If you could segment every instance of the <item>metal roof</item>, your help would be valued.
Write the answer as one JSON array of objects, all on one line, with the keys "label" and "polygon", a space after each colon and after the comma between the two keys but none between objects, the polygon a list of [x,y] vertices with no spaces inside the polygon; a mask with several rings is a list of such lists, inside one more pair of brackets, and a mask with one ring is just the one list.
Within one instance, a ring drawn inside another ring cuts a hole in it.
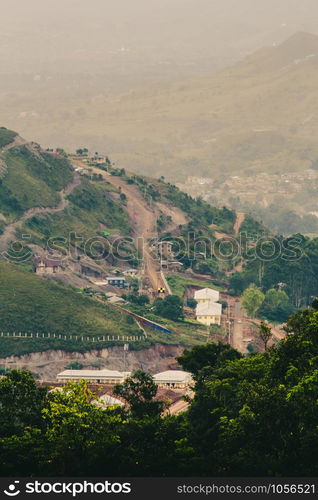
[{"label": "metal roof", "polygon": [[218,303],[210,301],[210,302],[203,303],[199,303],[196,308],[196,316],[206,316],[210,315],[212,316],[217,315],[221,315],[222,313],[222,305]]},{"label": "metal roof", "polygon": [[215,302],[219,300],[219,295],[220,297],[219,291],[212,289],[208,288],[204,288],[204,289],[197,290],[194,295],[195,300],[199,300],[210,299],[214,301]]},{"label": "metal roof", "polygon": [[180,370],[169,370],[154,375],[153,379],[154,377],[155,382],[170,382],[175,383],[179,382],[180,383],[189,382],[193,379],[190,373]]},{"label": "metal roof", "polygon": [[122,372],[111,370],[106,369],[98,370],[73,370],[69,369],[62,372],[57,375],[58,378],[66,376],[67,377],[73,377],[77,378],[81,377],[86,378],[116,378],[121,379],[127,376],[127,372]]}]

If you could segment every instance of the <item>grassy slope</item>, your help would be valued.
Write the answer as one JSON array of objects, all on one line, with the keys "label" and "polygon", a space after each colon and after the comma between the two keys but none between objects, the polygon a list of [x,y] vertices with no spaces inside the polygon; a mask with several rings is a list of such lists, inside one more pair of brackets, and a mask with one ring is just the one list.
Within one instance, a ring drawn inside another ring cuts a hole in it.
[{"label": "grassy slope", "polygon": [[193,320],[189,319],[175,321],[161,317],[153,313],[151,304],[150,306],[141,307],[131,304],[125,306],[125,308],[134,312],[171,330],[171,333],[169,334],[145,327],[147,331],[147,337],[149,341],[175,345],[193,346],[206,342],[206,334],[207,330],[205,326]]},{"label": "grassy slope", "polygon": [[190,286],[197,286],[203,288],[207,287],[222,291],[220,287],[214,284],[212,278],[209,280],[202,280],[189,277],[189,278],[184,277],[177,275],[173,274],[171,275],[167,275],[166,277],[170,287],[173,294],[177,295],[182,298],[184,295],[186,288]]},{"label": "grassy slope", "polygon": [[25,146],[17,147],[5,152],[2,156],[6,163],[7,167],[7,171],[0,185],[0,211],[7,216],[15,217],[31,207],[38,206],[48,207],[57,205],[60,199],[57,192],[66,186],[71,180],[73,176],[73,170],[68,161],[64,158],[56,159],[49,155],[41,155],[37,156],[29,151]]},{"label": "grassy slope", "polygon": [[11,143],[17,135],[17,133],[13,131],[7,129],[3,127],[0,127],[0,148],[1,148]]},{"label": "grassy slope", "polygon": [[[4,262],[0,262],[0,305],[1,331],[10,332],[25,332],[58,333],[72,335],[125,335],[140,334],[140,330],[133,324],[128,324],[125,317],[109,306],[96,302],[79,294],[71,289],[40,278],[31,273],[27,273],[16,267]],[[71,341],[10,339],[0,338],[0,356],[45,350],[51,348],[60,348],[72,350],[86,350],[96,344],[85,344]]]},{"label": "grassy slope", "polygon": [[128,233],[129,229],[129,225],[128,216],[121,203],[113,200],[108,186],[83,179],[81,185],[72,192],[68,197],[70,204],[63,212],[59,213],[34,216],[27,221],[25,225],[25,230],[31,234],[33,241],[40,243],[50,237],[62,237],[67,238],[71,232],[75,233],[86,240],[96,235],[99,230],[101,224],[110,229],[116,229],[123,233]]}]

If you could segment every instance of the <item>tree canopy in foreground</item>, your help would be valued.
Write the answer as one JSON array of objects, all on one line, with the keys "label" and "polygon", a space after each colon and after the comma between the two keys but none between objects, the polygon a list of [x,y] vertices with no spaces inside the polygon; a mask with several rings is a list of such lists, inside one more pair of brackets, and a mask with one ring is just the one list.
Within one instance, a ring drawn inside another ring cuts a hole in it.
[{"label": "tree canopy in foreground", "polygon": [[192,371],[194,378],[194,397],[187,412],[172,416],[163,412],[164,404],[156,402],[156,388],[151,377],[139,371],[115,390],[127,403],[124,408],[117,406],[105,408],[93,403],[97,396],[90,391],[85,383],[67,384],[62,390],[50,392],[38,386],[29,372],[10,371],[0,381],[0,466],[2,475],[73,476],[211,476],[248,476],[309,477],[318,475],[318,460],[316,451],[318,443],[318,312],[312,309],[299,312],[289,320],[287,328],[290,334],[287,339],[263,353],[244,357],[228,346],[210,343],[185,352],[178,360],[184,369]]}]

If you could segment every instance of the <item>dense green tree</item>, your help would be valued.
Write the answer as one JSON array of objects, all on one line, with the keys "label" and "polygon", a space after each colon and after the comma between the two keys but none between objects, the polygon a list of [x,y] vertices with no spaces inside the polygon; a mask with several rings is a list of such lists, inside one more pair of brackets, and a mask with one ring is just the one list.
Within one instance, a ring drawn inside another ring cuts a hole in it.
[{"label": "dense green tree", "polygon": [[174,295],[170,295],[163,299],[156,299],[154,303],[154,310],[157,315],[173,320],[183,319],[184,315],[183,310],[183,304],[179,296]]},{"label": "dense green tree", "polygon": [[197,301],[193,298],[189,298],[188,300],[187,298],[187,306],[193,309],[195,309],[197,305]]},{"label": "dense green tree", "polygon": [[243,292],[243,297],[242,304],[245,309],[250,317],[255,317],[258,311],[263,303],[265,297],[261,290],[253,284]]},{"label": "dense green tree", "polygon": [[224,344],[220,343],[209,343],[205,345],[194,346],[190,351],[186,349],[181,356],[177,358],[178,361],[185,371],[191,372],[196,377],[202,369],[206,367],[214,369],[217,367],[222,366],[226,361],[238,359],[242,356],[240,353],[227,344]]},{"label": "dense green tree", "polygon": [[139,371],[115,389],[115,393],[127,401],[125,408],[116,406],[107,408],[93,402],[98,396],[90,391],[85,383],[70,384],[47,395],[37,386],[29,373],[9,372],[0,381],[1,424],[0,449],[1,475],[95,476],[215,476],[316,477],[318,473],[317,447],[318,443],[318,311],[306,308],[290,318],[286,328],[288,332],[286,339],[262,353],[243,356],[229,346],[218,344],[208,344],[185,351],[179,360],[184,369],[193,373],[195,379],[194,396],[190,403],[188,411],[176,416],[166,415],[164,402],[158,400],[157,388],[151,376]]},{"label": "dense green tree", "polygon": [[41,426],[41,412],[45,403],[47,392],[47,388],[43,387],[37,387],[33,375],[28,371],[23,371],[14,370],[6,372],[6,376],[0,379],[0,437],[22,434],[25,428],[32,425],[37,426]]},{"label": "dense green tree", "polygon": [[88,389],[86,382],[77,383],[68,383],[63,389],[51,392],[47,405],[43,412],[43,418],[46,424],[45,436],[47,445],[43,467],[49,474],[64,475],[71,475],[94,474],[99,459],[103,456],[105,466],[111,463],[110,457],[120,441],[118,430],[118,426],[122,421],[119,408],[104,409],[93,403],[97,396]]},{"label": "dense green tree", "polygon": [[265,299],[259,311],[259,315],[271,321],[276,321],[283,322],[287,320],[295,311],[294,306],[290,303],[289,298],[286,292],[282,290],[270,289],[265,293]]},{"label": "dense green tree", "polygon": [[142,294],[130,293],[131,294],[124,295],[124,298],[130,302],[137,305],[142,306],[146,306],[144,305],[149,304],[149,298],[146,294]]},{"label": "dense green tree", "polygon": [[259,327],[259,336],[262,341],[266,352],[268,344],[269,341],[272,337],[273,336],[271,328],[263,322],[262,322]]},{"label": "dense green tree", "polygon": [[115,395],[122,397],[130,406],[130,411],[134,417],[142,418],[144,416],[154,416],[158,415],[163,411],[164,405],[162,401],[153,400],[157,393],[158,388],[151,375],[146,373],[141,370],[137,370],[132,376],[127,378],[123,383],[115,386],[113,391]]}]

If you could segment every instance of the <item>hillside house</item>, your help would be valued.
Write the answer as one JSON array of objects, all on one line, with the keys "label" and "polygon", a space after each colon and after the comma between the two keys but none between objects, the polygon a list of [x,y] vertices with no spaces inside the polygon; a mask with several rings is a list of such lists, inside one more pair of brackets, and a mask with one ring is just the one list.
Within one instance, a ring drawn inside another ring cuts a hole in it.
[{"label": "hillside house", "polygon": [[116,286],[122,288],[127,288],[129,285],[125,277],[115,276],[111,276],[113,277],[106,277],[107,284],[112,286]]},{"label": "hillside house", "polygon": [[35,273],[40,275],[47,274],[52,274],[59,273],[63,271],[63,266],[62,268],[61,260],[57,259],[42,257],[36,257],[34,260],[34,267]]},{"label": "hillside house", "polygon": [[207,326],[216,325],[221,325],[222,311],[222,305],[218,303],[210,301],[211,302],[203,302],[198,304],[196,308],[196,320],[202,324]]}]

